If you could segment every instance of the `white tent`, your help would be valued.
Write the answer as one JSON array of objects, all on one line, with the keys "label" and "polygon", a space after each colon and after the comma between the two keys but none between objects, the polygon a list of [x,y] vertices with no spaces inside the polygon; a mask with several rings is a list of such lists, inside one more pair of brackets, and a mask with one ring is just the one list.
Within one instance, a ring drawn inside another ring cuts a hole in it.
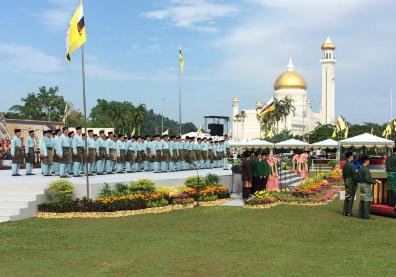
[{"label": "white tent", "polygon": [[249,147],[260,148],[270,148],[270,149],[274,148],[274,144],[264,140],[254,139],[256,140],[243,140],[238,142],[234,141],[229,141],[229,143],[230,147],[235,148]]},{"label": "white tent", "polygon": [[305,142],[298,140],[294,139],[291,139],[281,142],[275,144],[275,148],[304,148],[309,147],[309,144]]},{"label": "white tent", "polygon": [[332,139],[327,139],[325,140],[311,144],[310,146],[314,148],[327,148],[336,149],[338,146],[338,142]]},{"label": "white tent", "polygon": [[187,137],[196,137],[202,138],[207,137],[207,138],[211,137],[210,134],[205,133],[201,133],[197,136],[197,132],[190,132],[185,134],[184,134],[181,136],[183,139]]},{"label": "white tent", "polygon": [[342,147],[346,148],[353,147],[351,146],[358,148],[363,146],[369,148],[376,147],[380,148],[385,147],[392,147],[394,146],[394,142],[390,140],[372,135],[367,133],[365,133],[360,135],[342,140],[339,142]]}]

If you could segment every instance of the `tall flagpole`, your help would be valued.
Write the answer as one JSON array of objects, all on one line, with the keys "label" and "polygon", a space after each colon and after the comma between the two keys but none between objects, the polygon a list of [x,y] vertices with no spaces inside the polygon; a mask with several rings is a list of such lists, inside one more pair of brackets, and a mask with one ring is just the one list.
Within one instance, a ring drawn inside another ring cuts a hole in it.
[{"label": "tall flagpole", "polygon": [[[87,119],[86,102],[86,98],[85,79],[85,73],[84,54],[84,45],[82,45],[80,49],[81,49],[82,69],[82,76],[83,94],[83,98],[84,118],[84,131],[86,136],[85,143],[85,157],[88,157],[88,146],[87,141],[88,137],[87,130]],[[89,200],[90,196],[89,183],[88,164],[86,161],[85,164],[86,184],[87,200]]]},{"label": "tall flagpole", "polygon": [[182,73],[179,65],[179,133],[180,137],[182,135],[181,116],[181,110],[182,112],[181,103],[181,89]]}]

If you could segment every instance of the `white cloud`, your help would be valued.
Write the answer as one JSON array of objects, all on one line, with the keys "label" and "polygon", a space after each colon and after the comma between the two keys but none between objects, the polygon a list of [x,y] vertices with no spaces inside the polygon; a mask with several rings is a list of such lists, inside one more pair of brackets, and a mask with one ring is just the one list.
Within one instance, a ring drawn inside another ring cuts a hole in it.
[{"label": "white cloud", "polygon": [[78,0],[47,0],[50,6],[50,7],[42,11],[38,14],[34,15],[42,24],[52,31],[66,31],[74,10],[78,4]]},{"label": "white cloud", "polygon": [[58,71],[62,69],[62,62],[59,58],[46,54],[42,51],[33,47],[9,43],[0,43],[0,70],[8,72],[16,72],[39,73],[49,73]]},{"label": "white cloud", "polygon": [[216,32],[217,28],[213,24],[215,20],[220,17],[232,16],[238,12],[238,8],[234,5],[228,4],[221,4],[208,0],[174,0],[169,2],[165,8],[147,12],[143,14],[146,18],[161,20],[169,19],[175,26],[193,28],[199,31],[208,32]]}]

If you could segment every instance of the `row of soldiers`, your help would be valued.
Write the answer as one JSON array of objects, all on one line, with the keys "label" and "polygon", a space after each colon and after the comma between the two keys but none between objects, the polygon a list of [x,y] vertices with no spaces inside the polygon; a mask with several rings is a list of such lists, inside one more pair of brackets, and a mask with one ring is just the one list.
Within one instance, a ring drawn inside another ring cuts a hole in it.
[{"label": "row of soldiers", "polygon": [[[76,127],[76,133],[70,132],[66,126],[61,129],[44,131],[40,144],[40,157],[43,176],[57,175],[64,179],[70,176],[79,177],[85,173],[86,167],[89,175],[96,175],[143,171],[164,172],[195,169],[220,168],[228,169],[228,157],[231,153],[227,135],[223,140],[215,141],[211,138],[202,138],[187,137],[183,139],[179,136],[163,136],[127,137],[122,134],[116,136],[111,132],[100,131],[98,136],[92,130],[88,130],[88,136],[82,133],[82,127]],[[13,159],[12,176],[19,176],[19,166],[23,159],[20,137],[20,130],[17,129],[11,145],[11,152]],[[34,160],[34,151],[36,147],[34,137],[34,131],[30,131],[26,141],[25,152],[30,153],[26,157],[26,174],[31,176]]]}]

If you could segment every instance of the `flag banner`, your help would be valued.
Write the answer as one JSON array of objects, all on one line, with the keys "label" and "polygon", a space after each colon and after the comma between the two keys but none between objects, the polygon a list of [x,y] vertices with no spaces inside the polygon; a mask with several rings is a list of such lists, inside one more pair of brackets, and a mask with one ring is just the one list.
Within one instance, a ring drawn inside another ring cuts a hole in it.
[{"label": "flag banner", "polygon": [[391,135],[392,131],[392,129],[391,124],[388,124],[383,132],[382,136],[386,137],[386,138]]},{"label": "flag banner", "polygon": [[183,74],[184,72],[184,59],[183,57],[181,48],[179,48],[179,68],[181,73]]},{"label": "flag banner", "polygon": [[64,125],[65,123],[66,125],[66,122],[68,114],[68,107],[67,102],[64,110],[63,121],[62,119]]},{"label": "flag banner", "polygon": [[202,127],[201,127],[197,130],[196,135],[198,136],[202,134]]},{"label": "flag banner", "polygon": [[131,136],[134,136],[136,132],[135,128],[135,126],[131,132]]},{"label": "flag banner", "polygon": [[346,129],[347,127],[346,123],[343,117],[339,116],[337,120],[337,124],[338,126],[340,131],[342,131]]},{"label": "flag banner", "polygon": [[169,129],[165,130],[162,134],[162,136],[169,135]]},{"label": "flag banner", "polygon": [[337,128],[338,127],[334,128],[333,135],[332,133],[332,138],[336,138],[337,136]]},{"label": "flag banner", "polygon": [[265,114],[274,110],[275,110],[275,100],[273,97],[263,105],[262,108],[258,108],[257,110],[257,114],[260,116],[261,116]]},{"label": "flag banner", "polygon": [[66,42],[66,59],[71,62],[71,54],[76,50],[82,46],[86,41],[86,32],[83,11],[83,6],[82,1],[81,1],[74,14],[72,18],[67,31]]}]

